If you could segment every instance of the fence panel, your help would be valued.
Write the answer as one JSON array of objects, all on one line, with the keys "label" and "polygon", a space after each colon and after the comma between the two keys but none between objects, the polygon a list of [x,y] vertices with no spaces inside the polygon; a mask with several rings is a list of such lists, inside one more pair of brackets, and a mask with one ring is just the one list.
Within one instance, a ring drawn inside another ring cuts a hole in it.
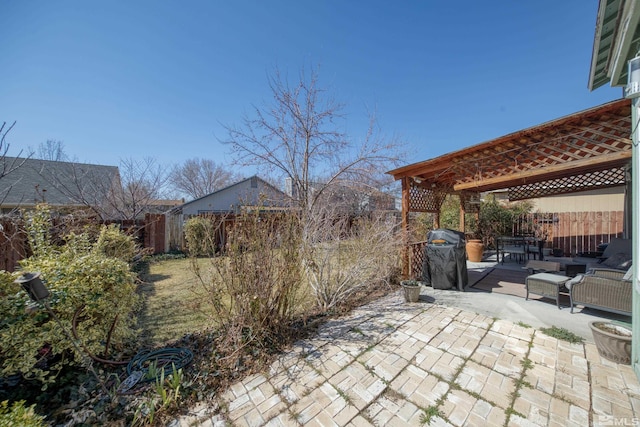
[{"label": "fence panel", "polygon": [[165,225],[166,240],[165,249],[169,251],[183,250],[185,246],[183,227],[184,221],[184,214],[166,214],[166,227]]},{"label": "fence panel", "polygon": [[28,244],[27,243],[27,237],[20,225],[10,220],[0,220],[0,270],[12,272],[17,268],[18,262],[26,256]]},{"label": "fence panel", "polygon": [[515,234],[531,234],[532,229],[542,230],[547,237],[547,247],[560,250],[566,256],[575,256],[580,253],[595,252],[600,244],[607,243],[613,238],[622,237],[623,233],[623,221],[624,213],[620,211],[601,211],[597,212],[569,212],[547,213],[531,213],[522,215],[516,222]]},{"label": "fence panel", "polygon": [[165,214],[145,214],[144,235],[144,244],[145,248],[152,248],[154,254],[163,253],[165,252]]}]

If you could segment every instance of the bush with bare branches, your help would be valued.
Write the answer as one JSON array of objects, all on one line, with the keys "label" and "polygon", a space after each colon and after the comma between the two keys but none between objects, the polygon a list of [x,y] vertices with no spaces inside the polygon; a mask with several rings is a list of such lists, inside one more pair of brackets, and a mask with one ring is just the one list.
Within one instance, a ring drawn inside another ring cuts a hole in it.
[{"label": "bush with bare branches", "polygon": [[233,348],[240,349],[247,345],[258,346],[266,345],[276,339],[278,334],[288,327],[295,314],[301,281],[300,273],[298,221],[296,215],[276,214],[261,215],[256,212],[238,215],[234,224],[230,229],[224,256],[212,257],[209,271],[204,271],[196,259],[192,264],[193,268],[209,296],[219,328],[225,332],[227,343]]},{"label": "bush with bare branches", "polygon": [[332,309],[356,293],[378,283],[390,284],[399,273],[399,255],[401,240],[397,234],[397,224],[384,216],[361,217],[354,221],[347,215],[331,215],[326,212],[308,217],[302,253],[302,260],[305,276],[312,290],[318,307],[324,311]]}]

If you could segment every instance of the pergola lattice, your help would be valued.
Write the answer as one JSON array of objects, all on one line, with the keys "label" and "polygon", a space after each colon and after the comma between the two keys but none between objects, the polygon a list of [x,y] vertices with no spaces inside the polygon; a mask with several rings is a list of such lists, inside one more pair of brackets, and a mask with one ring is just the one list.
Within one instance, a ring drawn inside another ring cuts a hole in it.
[{"label": "pergola lattice", "polygon": [[461,196],[461,216],[466,211],[477,211],[477,204],[468,203],[482,192],[507,189],[510,200],[519,200],[624,185],[626,173],[632,156],[631,123],[631,104],[629,99],[621,99],[570,115],[429,160],[408,165],[388,172],[397,180],[402,180],[403,225],[408,228],[408,212],[438,212],[446,194],[457,194]]},{"label": "pergola lattice", "polygon": [[[631,157],[631,139],[630,100],[622,99],[593,108],[432,159],[402,167],[389,172],[395,179],[412,178],[414,182],[424,184],[419,187],[442,192],[476,191],[481,192],[516,187],[571,177],[576,177],[571,181],[572,192],[592,189],[597,180],[593,178],[592,173],[621,168],[627,165]],[[558,186],[558,194],[566,191]]]}]

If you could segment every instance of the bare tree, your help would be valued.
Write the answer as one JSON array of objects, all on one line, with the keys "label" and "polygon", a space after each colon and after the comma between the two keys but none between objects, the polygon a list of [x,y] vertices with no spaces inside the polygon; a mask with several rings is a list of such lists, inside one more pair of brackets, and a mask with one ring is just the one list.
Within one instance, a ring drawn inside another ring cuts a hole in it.
[{"label": "bare tree", "polygon": [[394,218],[366,216],[355,225],[354,216],[362,213],[365,204],[373,204],[373,190],[381,187],[380,175],[398,162],[399,143],[394,139],[388,140],[381,136],[375,117],[371,117],[365,136],[358,142],[347,137],[339,128],[343,106],[332,99],[318,84],[318,76],[314,70],[308,77],[303,71],[298,82],[292,86],[276,71],[269,81],[273,97],[272,105],[261,108],[254,107],[253,117],[245,117],[240,127],[227,127],[228,138],[225,142],[231,145],[236,162],[242,165],[257,167],[286,179],[288,192],[300,213],[300,266],[312,288],[319,308],[327,310],[372,284],[390,281],[397,261],[397,245],[401,240],[394,234],[397,227]]},{"label": "bare tree", "polygon": [[20,155],[24,152],[21,149],[16,157],[12,157],[10,158],[7,156],[10,146],[7,140],[7,136],[14,127],[16,123],[15,121],[9,125],[4,121],[0,127],[0,179],[19,167],[24,163],[24,159],[20,159]]},{"label": "bare tree", "polygon": [[279,175],[289,181],[291,188],[290,192],[296,204],[305,212],[312,211],[326,189],[338,182],[369,182],[376,172],[387,170],[398,161],[399,144],[395,140],[387,141],[381,137],[375,118],[371,118],[366,135],[360,143],[351,140],[339,130],[337,121],[343,118],[342,112],[343,106],[335,101],[318,86],[318,75],[314,69],[308,77],[303,70],[297,83],[291,87],[277,70],[268,78],[274,101],[272,105],[261,108],[254,107],[254,117],[245,116],[240,127],[227,126],[228,138],[225,142],[231,145],[236,162],[244,166],[257,166]]},{"label": "bare tree", "polygon": [[88,208],[103,220],[111,219],[134,220],[153,208],[155,201],[162,197],[167,175],[163,167],[150,157],[140,161],[129,159],[121,160],[119,168],[111,166],[91,165],[76,163],[43,162],[39,172],[55,189],[63,194],[71,201]]},{"label": "bare tree", "polygon": [[214,160],[194,158],[187,160],[181,165],[174,166],[169,176],[169,182],[172,188],[178,192],[194,199],[201,197],[232,184],[239,176],[212,161]]},{"label": "bare tree", "polygon": [[[21,149],[16,157],[10,157],[7,155],[9,151],[10,145],[7,140],[7,136],[14,127],[16,123],[15,121],[9,125],[4,121],[0,127],[0,180],[23,165],[26,159],[19,157],[24,153]],[[3,184],[0,188],[0,204],[5,201],[7,196],[12,189],[12,185],[7,185]],[[27,158],[31,156],[30,152],[27,157]]]},{"label": "bare tree", "polygon": [[148,157],[140,161],[129,159],[123,159],[120,163],[120,175],[121,185],[113,187],[108,199],[112,209],[116,211],[122,219],[133,220],[137,218],[151,208],[154,201],[162,197],[163,190],[167,180],[167,174],[162,166],[157,163],[153,158]]},{"label": "bare tree", "polygon": [[42,143],[38,146],[36,158],[44,160],[57,161],[68,161],[69,157],[65,151],[63,142],[58,140],[54,140],[50,139]]}]

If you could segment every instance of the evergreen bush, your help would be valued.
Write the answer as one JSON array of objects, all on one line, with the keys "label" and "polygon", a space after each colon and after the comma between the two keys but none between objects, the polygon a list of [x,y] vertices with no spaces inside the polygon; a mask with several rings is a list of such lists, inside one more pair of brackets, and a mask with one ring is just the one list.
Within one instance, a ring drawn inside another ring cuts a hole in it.
[{"label": "evergreen bush", "polygon": [[[128,343],[132,342],[135,320],[132,314],[138,303],[138,298],[135,292],[134,277],[128,264],[120,259],[105,256],[101,250],[96,250],[85,233],[67,236],[65,245],[57,247],[51,244],[48,236],[51,222],[48,208],[41,206],[28,216],[27,228],[33,256],[19,262],[24,272],[39,272],[51,294],[46,302],[67,331],[73,331],[74,317],[76,321],[77,342],[89,353],[103,357],[114,356],[110,351],[123,351]],[[2,365],[0,376],[18,374],[43,382],[45,389],[48,383],[54,382],[57,374],[64,366],[81,362],[86,355],[77,353],[72,342],[47,310],[30,300],[27,294],[14,281],[20,273],[9,273],[2,271],[0,276],[0,358]]]},{"label": "evergreen bush", "polygon": [[211,256],[215,254],[216,250],[215,239],[216,233],[222,225],[224,221],[216,221],[206,217],[196,216],[188,219],[185,224],[184,229],[185,238],[188,252],[192,256]]}]

